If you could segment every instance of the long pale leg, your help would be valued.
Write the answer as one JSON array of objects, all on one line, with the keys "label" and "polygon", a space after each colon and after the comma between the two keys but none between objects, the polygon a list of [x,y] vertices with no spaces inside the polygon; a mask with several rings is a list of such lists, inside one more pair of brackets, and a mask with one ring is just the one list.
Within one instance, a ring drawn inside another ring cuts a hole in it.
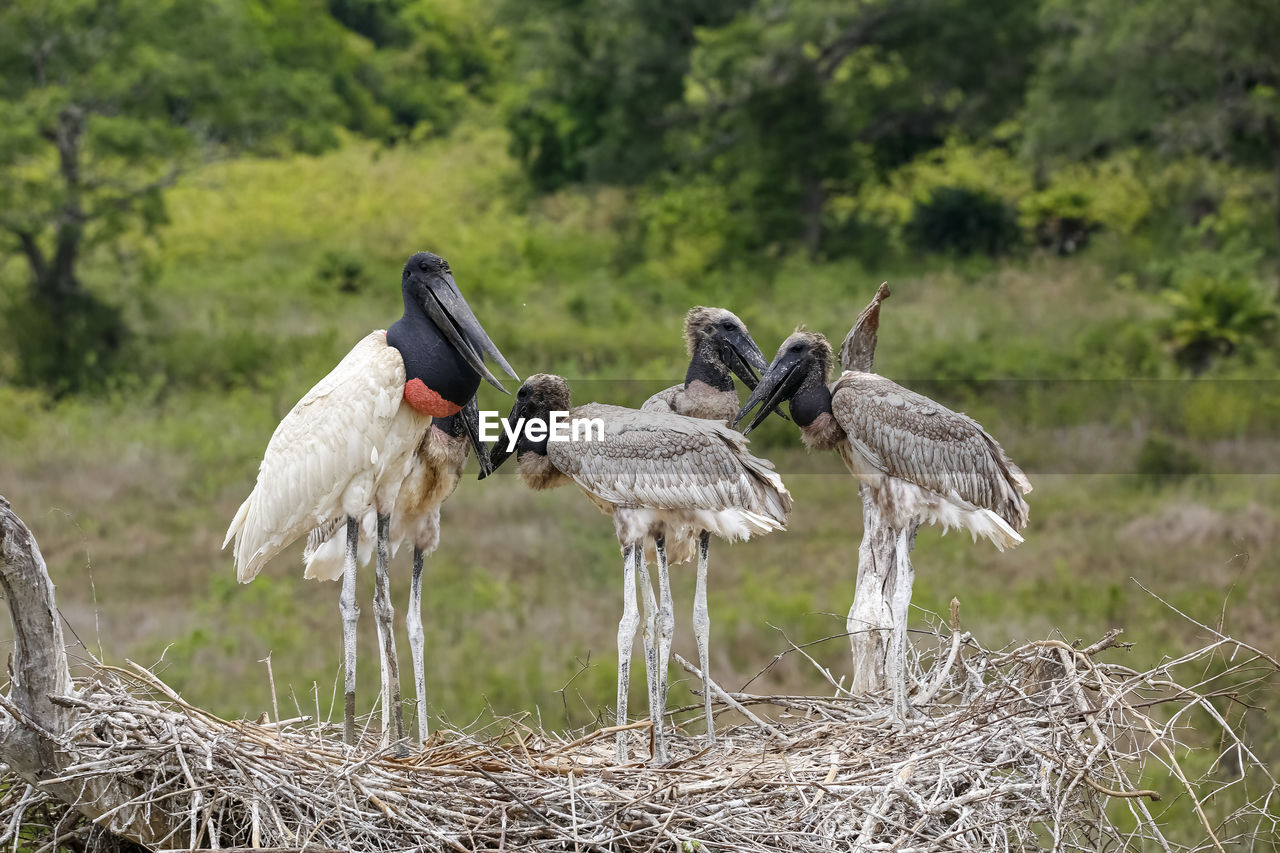
[{"label": "long pale leg", "polygon": [[[639,620],[636,597],[633,550],[643,545],[629,545],[624,548],[623,612],[619,624],[617,637],[618,653],[618,681],[616,723],[621,727],[628,722],[627,714],[630,666],[634,637]],[[617,760],[620,764],[627,761],[626,732],[619,731],[616,736]]]},{"label": "long pale leg", "polygon": [[643,543],[639,543],[634,550],[644,609],[644,619],[642,635],[645,660],[649,716],[652,723],[653,739],[653,758],[660,763],[665,752],[662,727],[663,717],[658,701],[658,677],[657,603],[646,564]]},{"label": "long pale leg", "polygon": [[377,517],[377,560],[374,609],[380,642],[380,654],[382,665],[382,698],[383,704],[384,738],[388,738],[400,756],[407,755],[404,739],[403,713],[394,630],[394,609],[390,598],[388,541],[389,515],[380,513]]},{"label": "long pale leg", "polygon": [[[664,536],[660,535],[654,538],[658,570],[659,604],[657,627],[658,656],[656,672],[656,715],[654,719],[655,731],[664,723],[668,683],[668,667],[674,630],[674,614]],[[660,739],[655,738],[655,762],[664,765],[667,761],[665,728]]]},{"label": "long pale leg", "polygon": [[342,588],[339,605],[343,626],[345,693],[344,724],[344,742],[349,746],[354,746],[356,742],[355,709],[357,626],[359,607],[356,596],[357,553],[359,530],[357,519],[348,516],[346,527],[347,541]]},{"label": "long pale leg", "polygon": [[413,569],[408,610],[406,616],[407,629],[414,671],[415,693],[415,703],[419,740],[424,746],[429,735],[426,711],[426,699],[424,661],[425,643],[421,610],[421,586],[423,570],[423,554],[421,548],[415,548],[413,554]]},{"label": "long pale leg", "polygon": [[709,631],[710,623],[707,599],[707,586],[710,532],[704,531],[700,533],[697,575],[693,615],[693,625],[703,679],[703,690],[706,726],[707,745],[715,744],[715,726],[712,711],[711,692],[708,685],[709,673]]}]

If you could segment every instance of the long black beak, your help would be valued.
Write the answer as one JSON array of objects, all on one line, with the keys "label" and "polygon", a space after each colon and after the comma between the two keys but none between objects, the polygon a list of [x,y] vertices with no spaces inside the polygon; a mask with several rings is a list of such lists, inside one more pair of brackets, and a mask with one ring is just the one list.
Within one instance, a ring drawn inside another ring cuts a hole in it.
[{"label": "long black beak", "polygon": [[458,414],[462,423],[471,446],[474,450],[480,470],[479,479],[483,479],[493,472],[489,449],[479,437],[479,416],[477,399],[473,396]]},{"label": "long black beak", "polygon": [[[487,466],[482,462],[481,467],[481,472],[478,479],[482,480],[499,469],[513,453],[514,449],[508,449],[509,440],[508,433],[505,429],[496,442],[491,445],[488,453]],[[521,416],[525,404],[517,398],[507,419],[513,431]]]},{"label": "long black beak", "polygon": [[722,355],[726,364],[750,389],[754,389],[758,383],[760,374],[767,370],[768,364],[758,346],[749,334],[735,332],[727,336],[722,347]]},{"label": "long black beak", "polygon": [[[760,373],[766,372],[769,366],[757,344],[749,334],[734,333],[724,341],[722,348],[722,357],[727,365],[743,382],[750,389],[756,389],[760,380]],[[771,410],[784,420],[790,420],[779,408]]]},{"label": "long black beak", "polygon": [[753,408],[759,405],[760,409],[752,422],[743,431],[744,436],[765,420],[773,409],[796,392],[804,378],[801,360],[784,355],[776,359],[766,372],[734,419],[735,424],[741,422]]},{"label": "long black beak", "polygon": [[484,363],[483,355],[489,355],[509,376],[519,381],[518,377],[482,327],[460,292],[451,274],[446,272],[429,276],[427,280],[427,292],[423,299],[424,307],[430,318],[467,362],[480,376],[504,393],[508,393]]}]

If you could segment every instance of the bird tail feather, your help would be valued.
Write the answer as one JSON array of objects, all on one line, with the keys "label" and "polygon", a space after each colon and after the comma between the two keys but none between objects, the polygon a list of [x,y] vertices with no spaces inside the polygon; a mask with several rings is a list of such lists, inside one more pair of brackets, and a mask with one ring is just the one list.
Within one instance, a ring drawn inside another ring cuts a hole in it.
[{"label": "bird tail feather", "polygon": [[225,550],[232,541],[242,530],[249,511],[250,503],[252,499],[252,495],[241,504],[230,525],[220,549]]},{"label": "bird tail feather", "polygon": [[[346,531],[345,518],[340,517],[312,530],[303,555],[305,580],[335,581],[342,578],[345,566],[346,544]],[[367,565],[371,558],[376,536],[376,515],[371,512],[362,517],[359,531],[357,560],[359,566]],[[397,549],[393,544],[390,555],[394,557]]]},{"label": "bird tail feather", "polygon": [[1022,543],[1024,539],[1011,525],[995,512],[984,508],[975,514],[974,524],[969,528],[976,539],[979,535],[983,536],[993,543],[998,550],[1002,552],[1008,548],[1014,547]]}]

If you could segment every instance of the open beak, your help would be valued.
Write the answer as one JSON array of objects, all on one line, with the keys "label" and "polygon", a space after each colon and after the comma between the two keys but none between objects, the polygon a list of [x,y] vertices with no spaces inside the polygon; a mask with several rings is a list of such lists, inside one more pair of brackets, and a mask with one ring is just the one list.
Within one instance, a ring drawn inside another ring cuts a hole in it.
[{"label": "open beak", "polygon": [[[769,366],[757,344],[749,334],[734,333],[722,346],[722,357],[730,370],[738,376],[749,389],[755,390],[760,382],[760,374],[768,370]],[[784,420],[790,420],[780,409],[774,408],[772,411]]]},{"label": "open beak", "polygon": [[760,374],[767,370],[768,364],[758,346],[749,334],[734,332],[723,341],[722,348],[722,357],[727,365],[743,382],[749,389],[754,389],[758,383]]},{"label": "open beak", "polygon": [[770,412],[796,392],[804,378],[801,360],[784,353],[768,369],[734,419],[735,425],[746,418],[751,409],[759,405],[760,409],[752,422],[743,431],[744,435],[748,434],[766,418]]},{"label": "open beak", "polygon": [[[508,458],[513,454],[513,450],[507,449],[509,432],[505,430],[489,448],[487,460],[481,463],[481,471],[478,479],[482,480],[497,471]],[[522,416],[524,405],[525,404],[517,398],[507,419],[512,432]]]},{"label": "open beak", "polygon": [[484,356],[488,355],[510,376],[519,381],[518,377],[484,330],[461,294],[451,274],[447,273],[428,276],[426,291],[423,298],[423,306],[430,318],[446,337],[451,345],[462,355],[472,369],[492,385],[505,393],[509,394],[484,363]]},{"label": "open beak", "polygon": [[479,437],[479,417],[477,399],[473,396],[463,408],[459,415],[471,446],[474,450],[480,470],[479,479],[483,479],[493,471],[488,448]]}]

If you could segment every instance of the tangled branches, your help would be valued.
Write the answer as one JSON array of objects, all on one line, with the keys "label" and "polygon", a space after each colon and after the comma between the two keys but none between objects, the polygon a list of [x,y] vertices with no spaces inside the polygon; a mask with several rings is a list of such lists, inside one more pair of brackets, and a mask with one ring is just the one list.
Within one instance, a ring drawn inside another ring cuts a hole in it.
[{"label": "tangled branches", "polygon": [[[704,751],[698,738],[677,738],[668,768],[614,764],[611,728],[560,736],[529,727],[520,719],[497,719],[482,731],[443,731],[420,754],[403,761],[377,750],[373,733],[356,751],[343,748],[340,728],[302,717],[275,723],[224,720],[187,703],[147,669],[99,666],[75,683],[76,693],[54,700],[75,714],[59,745],[76,758],[53,782],[78,786],[86,798],[105,776],[138,793],[116,809],[139,809],[169,847],[379,850],[636,850],[676,849],[925,851],[1098,850],[1144,846],[1162,850],[1251,848],[1276,834],[1275,778],[1236,736],[1221,706],[1226,685],[1273,675],[1275,660],[1226,638],[1141,673],[1115,661],[1118,631],[1085,648],[1053,639],[1006,650],[986,650],[959,629],[936,636],[937,648],[913,659],[915,719],[894,720],[887,697],[855,698],[838,689],[829,697],[721,693],[718,709],[757,719],[732,727],[716,748]],[[0,843],[12,844],[23,827],[46,826],[34,848],[77,833],[65,805],[13,778],[0,805]],[[1195,814],[1199,840],[1171,839],[1155,804],[1163,792],[1176,798],[1171,807]],[[1188,746],[1213,747],[1237,760],[1236,774],[1217,768],[1199,778],[1184,769]],[[1189,686],[1177,674],[1205,670],[1213,660],[1217,677]],[[1216,723],[1212,737],[1190,726],[1192,713]],[[625,727],[638,745],[648,737],[647,721]],[[97,823],[119,831],[108,812]]]}]

